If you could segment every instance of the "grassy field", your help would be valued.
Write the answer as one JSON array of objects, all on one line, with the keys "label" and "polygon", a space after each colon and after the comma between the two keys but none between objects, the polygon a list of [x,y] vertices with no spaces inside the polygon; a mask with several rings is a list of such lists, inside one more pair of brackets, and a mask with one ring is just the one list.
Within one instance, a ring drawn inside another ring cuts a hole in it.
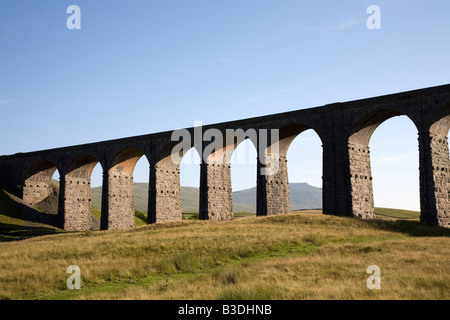
[{"label": "grassy field", "polygon": [[[220,222],[195,220],[195,214],[191,213],[189,219],[177,222],[142,226],[126,231],[104,231],[66,232],[50,227],[38,229],[29,226],[20,218],[4,215],[5,204],[0,209],[0,232],[2,236],[0,244],[0,299],[284,299],[450,299],[450,230],[423,225],[413,220],[377,220],[365,221],[357,219],[322,215],[319,210],[295,212],[288,215],[261,217],[248,216]],[[381,268],[381,290],[369,290],[365,284],[369,275],[365,272],[371,264]],[[81,268],[81,290],[67,290],[66,281],[69,276],[66,271],[71,264]],[[11,201],[9,209],[18,206],[16,213],[20,212],[20,204]]]},{"label": "grassy field", "polygon": [[411,219],[416,220],[418,221],[420,217],[420,212],[414,211],[397,209],[383,208],[377,208],[379,207],[375,208],[375,213],[377,218],[386,218],[407,219]]}]

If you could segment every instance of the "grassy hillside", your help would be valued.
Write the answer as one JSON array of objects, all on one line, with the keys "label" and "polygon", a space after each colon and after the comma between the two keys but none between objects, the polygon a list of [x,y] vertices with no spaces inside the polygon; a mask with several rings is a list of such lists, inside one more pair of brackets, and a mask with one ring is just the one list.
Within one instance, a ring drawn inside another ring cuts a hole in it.
[{"label": "grassy hillside", "polygon": [[408,219],[416,219],[416,220],[420,218],[420,212],[414,211],[397,209],[385,208],[377,208],[379,207],[375,208],[375,213],[378,218],[387,218]]},{"label": "grassy hillside", "polygon": [[[260,218],[253,217],[220,222],[185,221],[147,226],[128,231],[104,232],[65,232],[61,234],[37,237],[26,240],[0,243],[0,298],[5,299],[450,299],[449,230],[423,226],[416,222],[366,221],[302,212],[304,213]],[[382,272],[381,290],[371,291],[366,288],[367,266],[377,264]],[[66,270],[72,264],[81,268],[82,286],[81,290],[68,290],[66,286],[67,275]]]},{"label": "grassy hillside", "polygon": [[56,215],[44,213],[39,207],[31,208],[23,204],[22,200],[0,189],[0,242],[15,241],[47,234],[59,233],[61,231],[55,227],[57,224],[57,219]]},{"label": "grassy hillside", "polygon": [[[450,299],[450,230],[427,226],[411,220],[364,220],[322,215],[319,210],[267,217],[249,217],[220,222],[187,220],[178,222],[143,226],[128,231],[101,231],[69,232],[56,229],[42,221],[50,221],[46,215],[23,205],[20,201],[7,193],[0,192],[0,299],[446,299]],[[78,265],[81,270],[82,286],[80,290],[68,290],[66,286],[67,275],[66,270],[69,265]],[[374,264],[381,268],[381,290],[371,291],[366,288],[367,267]]]}]

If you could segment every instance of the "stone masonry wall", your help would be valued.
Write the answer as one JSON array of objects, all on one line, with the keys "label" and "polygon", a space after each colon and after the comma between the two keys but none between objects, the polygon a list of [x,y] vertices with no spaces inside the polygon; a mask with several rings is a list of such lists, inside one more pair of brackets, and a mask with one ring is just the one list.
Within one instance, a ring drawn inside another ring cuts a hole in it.
[{"label": "stone masonry wall", "polygon": [[[278,161],[278,170],[272,175],[266,174],[261,181],[266,184],[265,189],[266,195],[265,193],[267,215],[278,214],[286,214],[291,212],[290,204],[289,181],[288,179],[287,162],[286,156],[278,156],[269,161]],[[276,164],[271,163],[270,166],[275,166]]]},{"label": "stone masonry wall", "polygon": [[208,220],[225,220],[233,218],[232,192],[231,179],[231,172],[229,164],[210,163],[206,165],[207,183],[206,189],[207,195],[207,204]]},{"label": "stone masonry wall", "polygon": [[47,198],[52,194],[53,190],[51,182],[47,181],[37,181],[34,180],[30,181],[25,181],[23,188],[23,201],[29,205],[34,205],[39,203]]},{"label": "stone masonry wall", "polygon": [[127,229],[134,228],[135,224],[134,201],[133,195],[134,191],[133,180],[133,175],[127,173],[114,171],[109,173],[108,178],[108,216],[107,218],[108,230],[117,229]]},{"label": "stone masonry wall", "polygon": [[439,134],[430,134],[428,138],[429,146],[429,150],[431,158],[432,181],[426,181],[421,174],[421,184],[428,183],[431,190],[434,194],[434,197],[427,197],[431,199],[435,198],[435,203],[436,213],[431,213],[431,218],[425,216],[431,212],[423,212],[422,221],[429,222],[437,222],[440,226],[448,228],[450,227],[450,191],[449,187],[450,183],[450,166],[448,142],[447,137]]},{"label": "stone masonry wall", "polygon": [[179,168],[172,166],[161,164],[157,164],[153,170],[154,178],[153,194],[153,199],[149,200],[154,202],[154,218],[156,220],[151,222],[165,222],[182,220],[181,198],[180,179],[180,173]]},{"label": "stone masonry wall", "polygon": [[64,230],[95,230],[99,228],[98,224],[91,213],[91,187],[89,178],[70,177],[66,176],[65,180],[64,197],[64,224],[63,226]]},{"label": "stone masonry wall", "polygon": [[351,190],[352,206],[353,216],[365,219],[374,218],[375,215],[374,210],[374,202],[372,186],[372,179],[370,161],[370,151],[368,146],[349,143],[348,145],[349,161],[350,168]]}]

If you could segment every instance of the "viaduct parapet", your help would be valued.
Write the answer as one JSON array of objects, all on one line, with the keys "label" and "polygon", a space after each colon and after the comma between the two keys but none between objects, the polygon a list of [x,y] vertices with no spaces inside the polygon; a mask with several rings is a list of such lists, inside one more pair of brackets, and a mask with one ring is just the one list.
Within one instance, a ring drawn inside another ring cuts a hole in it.
[{"label": "viaduct parapet", "polygon": [[[323,214],[347,216],[369,219],[374,217],[374,208],[369,143],[372,134],[380,124],[391,117],[405,115],[414,123],[418,134],[421,222],[450,228],[450,166],[447,136],[450,126],[450,84],[429,88],[343,103],[336,103],[314,108],[210,125],[201,127],[202,133],[213,128],[220,131],[226,137],[228,129],[278,130],[279,136],[279,147],[275,159],[269,146],[265,150],[257,147],[258,157],[277,160],[278,171],[274,175],[261,174],[261,168],[268,165],[258,162],[257,185],[257,215],[288,214],[290,210],[289,187],[286,156],[290,143],[303,131],[313,129],[321,139],[323,150]],[[34,205],[49,197],[52,191],[51,180],[56,169],[60,174],[58,213],[60,227],[67,230],[88,230],[93,228],[90,179],[93,168],[100,162],[103,170],[101,230],[134,228],[133,172],[136,162],[144,155],[150,163],[148,223],[182,220],[179,162],[174,162],[172,156],[176,142],[171,139],[172,131],[81,145],[5,156],[0,156],[0,182],[3,188],[21,198],[29,205]],[[231,145],[223,144],[222,149],[208,154],[210,143],[190,143],[202,156],[200,183],[200,219],[221,220],[231,218],[233,213],[229,153],[241,142],[233,140]],[[197,128],[187,128],[192,135]]]}]

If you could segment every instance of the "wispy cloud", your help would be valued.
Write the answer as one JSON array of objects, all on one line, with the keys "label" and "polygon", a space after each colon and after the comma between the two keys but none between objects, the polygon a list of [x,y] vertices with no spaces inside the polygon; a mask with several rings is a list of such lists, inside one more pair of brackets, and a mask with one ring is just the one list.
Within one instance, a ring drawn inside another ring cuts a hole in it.
[{"label": "wispy cloud", "polygon": [[242,100],[238,102],[233,106],[235,106],[252,103],[256,102],[277,96],[288,92],[293,91],[310,84],[321,80],[327,78],[344,73],[352,71],[360,67],[358,66],[354,66],[349,68],[339,70],[322,75],[316,77],[294,85],[280,89],[275,91],[265,92],[250,98]]},{"label": "wispy cloud", "polygon": [[400,155],[389,157],[385,157],[378,160],[378,162],[387,163],[403,163],[404,161],[405,160],[413,157],[417,154],[413,153],[407,153],[409,154]]},{"label": "wispy cloud", "polygon": [[357,19],[351,19],[353,20],[349,20],[345,21],[332,25],[316,27],[311,27],[308,29],[322,33],[327,33],[336,32],[344,30],[349,29],[363,23],[365,20],[360,19],[356,20]]},{"label": "wispy cloud", "polygon": [[362,19],[349,19],[335,24],[323,26],[316,26],[300,27],[300,29],[305,30],[307,30],[319,33],[330,33],[337,32],[345,30],[350,29],[357,26],[358,25],[362,25],[364,24],[366,20]]}]

